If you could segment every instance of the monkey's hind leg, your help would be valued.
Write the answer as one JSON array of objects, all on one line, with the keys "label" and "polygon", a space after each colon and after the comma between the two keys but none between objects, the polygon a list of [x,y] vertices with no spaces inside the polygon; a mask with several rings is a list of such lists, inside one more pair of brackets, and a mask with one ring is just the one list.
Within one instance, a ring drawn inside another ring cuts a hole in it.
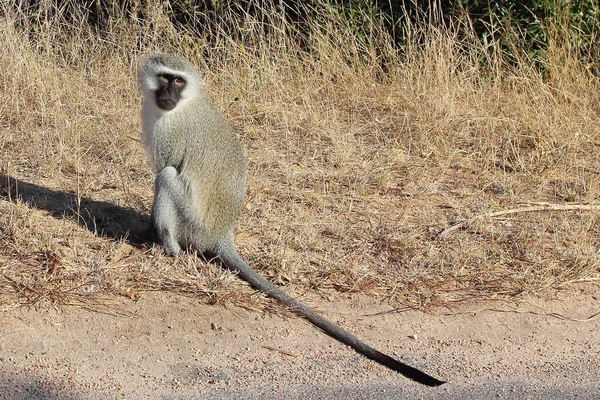
[{"label": "monkey's hind leg", "polygon": [[152,223],[160,242],[164,247],[167,255],[175,255],[181,252],[180,238],[182,237],[180,215],[179,209],[185,202],[184,196],[185,190],[182,184],[177,170],[173,167],[167,166],[156,175],[154,201],[152,212]]}]

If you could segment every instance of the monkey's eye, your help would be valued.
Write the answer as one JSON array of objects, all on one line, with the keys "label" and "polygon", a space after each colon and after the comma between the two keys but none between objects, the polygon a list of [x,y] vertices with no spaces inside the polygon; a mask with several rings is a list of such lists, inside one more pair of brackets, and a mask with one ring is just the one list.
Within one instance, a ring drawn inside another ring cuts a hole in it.
[{"label": "monkey's eye", "polygon": [[174,79],[175,84],[180,85],[186,84],[185,83],[185,81],[181,78],[178,77]]},{"label": "monkey's eye", "polygon": [[159,75],[158,78],[159,83],[162,84],[167,84],[168,82],[168,78],[162,75]]}]

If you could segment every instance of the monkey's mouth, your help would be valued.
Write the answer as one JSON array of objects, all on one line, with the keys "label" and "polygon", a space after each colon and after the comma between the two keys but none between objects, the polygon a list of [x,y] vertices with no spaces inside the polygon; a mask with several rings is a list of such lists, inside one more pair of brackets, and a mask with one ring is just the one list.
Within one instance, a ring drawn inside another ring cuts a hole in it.
[{"label": "monkey's mouth", "polygon": [[177,103],[174,101],[170,99],[161,99],[157,101],[157,103],[158,107],[164,110],[168,111],[172,110],[176,107]]}]

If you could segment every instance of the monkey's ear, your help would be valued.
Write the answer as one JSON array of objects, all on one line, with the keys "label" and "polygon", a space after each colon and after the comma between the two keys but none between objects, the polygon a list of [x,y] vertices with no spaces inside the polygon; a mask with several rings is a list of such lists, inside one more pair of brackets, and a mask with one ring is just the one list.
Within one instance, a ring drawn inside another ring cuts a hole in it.
[{"label": "monkey's ear", "polygon": [[138,83],[141,90],[145,91],[153,92],[159,89],[159,79],[158,75],[145,71],[146,67],[139,73],[139,79]]}]

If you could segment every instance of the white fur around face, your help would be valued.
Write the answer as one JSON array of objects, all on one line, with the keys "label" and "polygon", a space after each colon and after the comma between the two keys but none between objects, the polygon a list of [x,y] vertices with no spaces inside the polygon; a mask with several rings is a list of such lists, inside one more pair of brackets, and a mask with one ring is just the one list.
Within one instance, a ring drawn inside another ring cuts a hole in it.
[{"label": "white fur around face", "polygon": [[[174,69],[164,65],[158,64],[146,66],[147,68],[140,81],[145,96],[152,94],[153,96],[159,87],[159,75],[171,75],[183,78],[187,84],[181,93],[181,100],[202,96],[204,88],[204,82],[202,76],[196,71],[186,71]],[[144,100],[148,100],[147,96]]]},{"label": "white fur around face", "polygon": [[175,70],[163,65],[156,65],[152,74],[146,74],[142,81],[144,89],[152,91],[156,91],[159,87],[158,80],[159,75],[171,75],[183,78],[187,83],[191,82],[198,77],[184,71]]},{"label": "white fur around face", "polygon": [[[140,72],[138,80],[144,99],[142,110],[143,129],[142,136],[149,152],[152,164],[155,169],[162,165],[161,155],[156,149],[166,147],[160,144],[171,139],[163,137],[166,131],[170,135],[182,119],[182,113],[196,115],[189,108],[196,110],[197,106],[202,108],[205,99],[204,90],[204,82],[202,76],[192,64],[180,58],[166,55],[158,55],[147,59]],[[187,83],[180,94],[180,99],[175,108],[168,110],[161,109],[156,102],[156,91],[160,88],[159,79],[160,75],[170,75],[182,78]],[[203,104],[197,105],[198,100]]]}]

